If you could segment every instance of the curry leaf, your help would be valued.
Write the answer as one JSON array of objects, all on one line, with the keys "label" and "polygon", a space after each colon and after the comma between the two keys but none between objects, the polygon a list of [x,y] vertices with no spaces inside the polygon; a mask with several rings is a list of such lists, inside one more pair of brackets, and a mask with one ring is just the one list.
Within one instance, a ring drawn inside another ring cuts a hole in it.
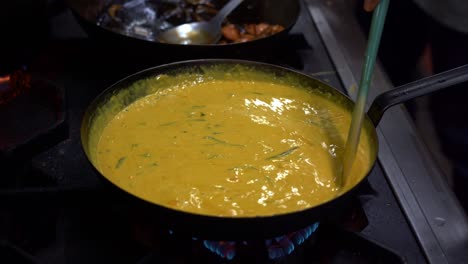
[{"label": "curry leaf", "polygon": [[117,169],[121,167],[127,158],[128,157],[124,156],[120,158],[117,162],[115,168]]},{"label": "curry leaf", "polygon": [[282,158],[289,155],[299,148],[297,145],[296,147],[294,147],[290,149],[273,156],[267,158],[267,160],[278,159],[278,158]]}]

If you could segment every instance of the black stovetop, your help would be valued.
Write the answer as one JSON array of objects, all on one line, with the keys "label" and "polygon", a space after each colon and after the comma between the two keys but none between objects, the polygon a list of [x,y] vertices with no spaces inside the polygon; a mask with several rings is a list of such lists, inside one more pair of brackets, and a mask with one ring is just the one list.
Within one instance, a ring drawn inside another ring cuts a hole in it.
[{"label": "black stovetop", "polygon": [[[127,75],[158,63],[154,61],[129,61],[127,57],[120,55],[117,48],[102,49],[102,45],[85,36],[69,11],[65,9],[49,19],[49,38],[28,64],[29,70],[49,80],[64,91],[66,98],[66,129],[54,135],[57,139],[51,148],[37,150],[27,155],[0,160],[3,168],[0,179],[0,260],[4,263],[188,263],[196,262],[211,263],[227,263],[206,249],[201,241],[179,238],[150,229],[123,203],[102,191],[99,178],[92,169],[81,148],[79,135],[80,121],[87,105],[103,89]],[[401,262],[420,263],[425,261],[417,242],[385,178],[384,174],[378,162],[369,176],[366,187],[356,200],[354,209],[350,210],[349,217],[338,225],[321,223],[314,235],[287,257],[269,263],[397,263]],[[337,88],[343,90],[339,79],[322,43],[307,14],[303,13],[288,37],[288,43],[275,51],[275,56],[262,56],[248,58],[285,66],[308,73]],[[261,262],[266,260],[261,249],[254,248],[251,252],[235,258],[233,263]]]}]

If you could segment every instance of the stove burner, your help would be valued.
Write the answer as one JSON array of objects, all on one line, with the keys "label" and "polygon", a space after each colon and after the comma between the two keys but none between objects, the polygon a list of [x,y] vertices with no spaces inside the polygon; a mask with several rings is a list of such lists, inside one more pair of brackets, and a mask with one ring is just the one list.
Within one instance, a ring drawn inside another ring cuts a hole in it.
[{"label": "stove burner", "polygon": [[[271,239],[265,240],[264,243],[266,249],[270,260],[275,260],[286,256],[290,254],[294,251],[296,247],[302,244],[318,229],[319,223],[317,222],[301,230]],[[203,244],[207,249],[221,257],[231,261],[235,257],[236,253],[236,247],[239,243],[245,246],[248,246],[249,242],[245,241],[240,242],[228,241],[212,241],[204,240]]]},{"label": "stove burner", "polygon": [[[12,175],[18,175],[18,171],[25,166],[13,165],[13,163],[25,161],[29,162],[34,155],[60,142],[67,137],[68,133],[65,116],[66,112],[65,105],[65,92],[62,88],[58,87],[35,72],[23,68],[1,76],[0,81],[0,162],[4,166],[8,165],[9,169],[4,167],[2,171]],[[2,182],[6,177],[2,177]]]},{"label": "stove burner", "polygon": [[4,75],[0,77],[0,104],[4,104],[12,100],[16,97],[28,91],[31,87],[31,75],[26,72],[26,66],[21,67],[23,68]]}]

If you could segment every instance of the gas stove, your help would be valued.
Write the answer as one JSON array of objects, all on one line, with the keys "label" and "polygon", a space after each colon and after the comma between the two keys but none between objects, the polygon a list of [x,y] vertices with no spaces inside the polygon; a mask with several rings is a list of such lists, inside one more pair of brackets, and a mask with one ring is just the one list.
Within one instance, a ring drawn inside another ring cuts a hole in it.
[{"label": "gas stove", "polygon": [[[65,117],[58,122],[66,127],[66,133],[51,133],[53,140],[39,150],[22,156],[1,157],[0,164],[5,164],[8,169],[2,170],[0,181],[0,260],[4,263],[198,263],[396,263],[424,263],[426,259],[416,237],[387,181],[385,173],[380,163],[376,164],[365,185],[343,217],[335,222],[310,223],[309,227],[283,236],[257,241],[208,241],[201,238],[185,237],[171,230],[164,230],[147,221],[139,212],[120,199],[101,187],[100,179],[87,160],[81,147],[79,130],[81,119],[87,106],[95,96],[108,86],[129,74],[162,63],[155,60],[130,62],[114,47],[103,50],[102,45],[85,35],[68,9],[64,9],[49,19],[50,33],[47,42],[28,65],[28,71],[47,80],[58,88],[58,95],[66,94]],[[285,66],[311,75],[345,92],[336,66],[330,58],[309,13],[304,7],[296,25],[289,34],[287,44],[276,48],[273,56],[258,55],[246,58]]]}]

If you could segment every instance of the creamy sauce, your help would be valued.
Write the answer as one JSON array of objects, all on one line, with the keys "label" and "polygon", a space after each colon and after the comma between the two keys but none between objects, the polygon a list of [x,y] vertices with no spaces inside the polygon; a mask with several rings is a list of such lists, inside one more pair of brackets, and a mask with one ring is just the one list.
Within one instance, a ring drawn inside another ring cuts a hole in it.
[{"label": "creamy sauce", "polygon": [[[137,100],[115,116],[103,130],[97,149],[97,162],[99,170],[116,185],[143,199],[172,208],[206,215],[227,216],[264,216],[290,212],[312,207],[334,198],[341,192],[335,185],[335,178],[339,172],[344,145],[351,118],[351,114],[344,108],[320,94],[302,89],[259,81],[219,81],[213,80],[186,86],[165,89]],[[352,174],[363,178],[371,166],[369,135],[363,132]],[[355,182],[344,188],[349,189]]]}]

